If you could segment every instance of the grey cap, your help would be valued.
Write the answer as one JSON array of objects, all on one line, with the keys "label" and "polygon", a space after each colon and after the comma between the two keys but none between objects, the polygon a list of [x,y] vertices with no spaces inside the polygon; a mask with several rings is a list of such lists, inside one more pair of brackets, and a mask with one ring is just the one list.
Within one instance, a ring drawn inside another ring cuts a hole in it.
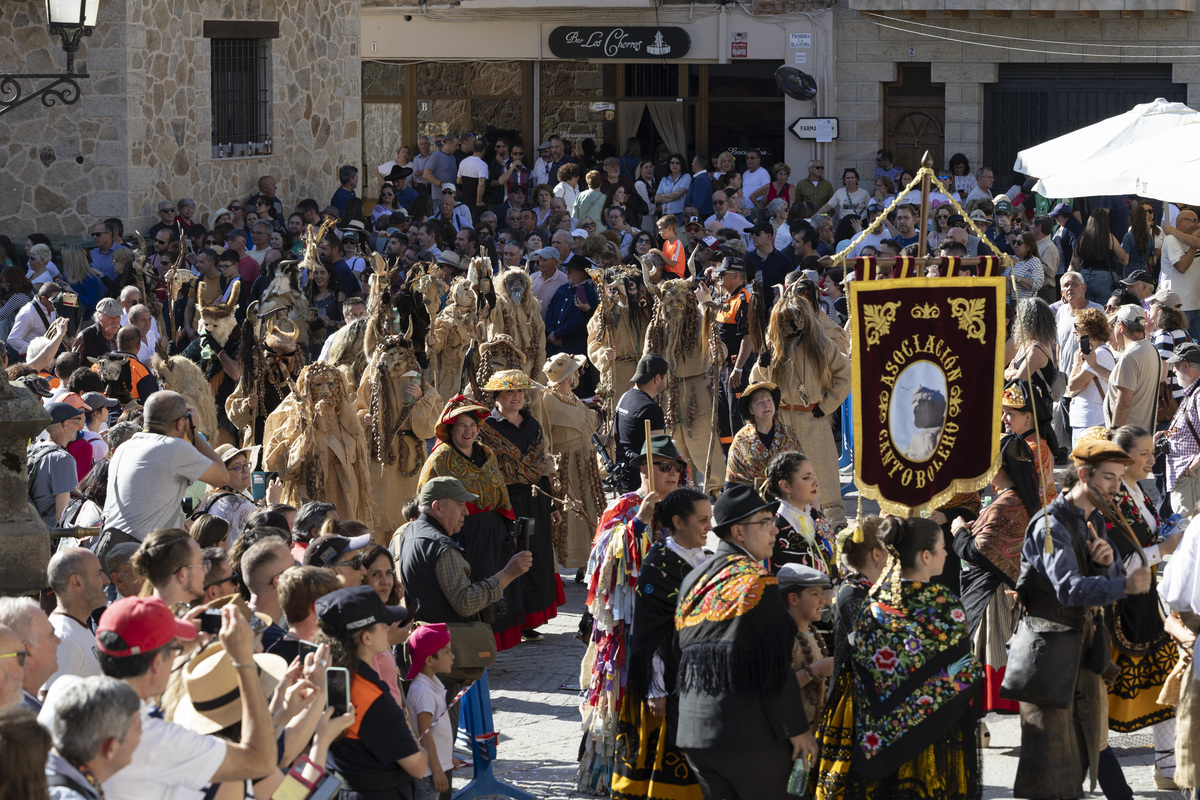
[{"label": "grey cap", "polygon": [[776,577],[781,591],[791,588],[802,588],[815,586],[825,588],[832,588],[832,583],[828,576],[814,568],[794,563],[783,564]]},{"label": "grey cap", "polygon": [[561,262],[562,258],[557,248],[548,246],[534,251],[529,254],[529,259],[552,259]]},{"label": "grey cap", "polygon": [[124,542],[113,546],[108,551],[103,565],[107,573],[110,573],[122,566],[130,563],[134,553],[138,551],[140,544],[139,542]]},{"label": "grey cap", "polygon": [[109,398],[99,392],[88,392],[82,395],[83,402],[93,409],[100,408],[110,408],[119,405],[116,399]]},{"label": "grey cap", "polygon": [[446,476],[432,478],[425,483],[418,495],[418,506],[422,508],[431,506],[434,501],[445,499],[450,499],[465,502],[472,502],[478,499],[477,495],[469,492],[457,478]]},{"label": "grey cap", "polygon": [[95,310],[99,313],[108,316],[120,316],[125,312],[119,301],[114,298],[108,297],[100,300],[96,305]]}]

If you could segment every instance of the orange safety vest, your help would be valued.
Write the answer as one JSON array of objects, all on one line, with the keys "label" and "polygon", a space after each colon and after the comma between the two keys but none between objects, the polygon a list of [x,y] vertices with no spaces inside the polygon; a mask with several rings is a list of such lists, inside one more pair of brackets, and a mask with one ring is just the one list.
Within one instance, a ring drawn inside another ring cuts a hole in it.
[{"label": "orange safety vest", "polygon": [[749,288],[745,283],[725,305],[717,312],[716,319],[719,324],[736,324],[739,312],[743,303],[748,305],[751,300],[751,293]]},{"label": "orange safety vest", "polygon": [[[132,399],[137,400],[141,399],[138,389],[138,385],[141,380],[150,374],[149,370],[139,361],[133,357],[128,358],[128,364],[130,368],[130,380],[131,384],[129,389]],[[92,365],[91,370],[98,374],[99,368],[99,363]]]}]

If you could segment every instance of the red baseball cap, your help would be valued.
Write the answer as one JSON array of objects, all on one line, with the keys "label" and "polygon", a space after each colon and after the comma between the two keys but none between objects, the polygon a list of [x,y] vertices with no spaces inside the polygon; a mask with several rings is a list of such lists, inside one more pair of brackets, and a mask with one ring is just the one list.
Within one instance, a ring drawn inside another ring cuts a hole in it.
[{"label": "red baseball cap", "polygon": [[[196,638],[196,628],[189,622],[177,619],[161,599],[156,597],[130,597],[120,599],[108,607],[102,615],[97,631],[97,647],[101,652],[114,657],[124,657],[152,652],[166,645],[176,638],[191,640]],[[127,649],[117,650],[106,648],[99,634],[107,631],[117,634],[128,645]]]}]

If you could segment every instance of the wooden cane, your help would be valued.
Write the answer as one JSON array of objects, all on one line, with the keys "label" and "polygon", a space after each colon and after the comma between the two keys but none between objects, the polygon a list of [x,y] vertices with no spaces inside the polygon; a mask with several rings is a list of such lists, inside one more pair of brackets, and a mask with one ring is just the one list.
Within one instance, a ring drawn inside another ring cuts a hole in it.
[{"label": "wooden cane", "polygon": [[651,444],[651,420],[645,420],[645,441],[648,487],[651,493],[655,491],[654,470],[653,458]]}]

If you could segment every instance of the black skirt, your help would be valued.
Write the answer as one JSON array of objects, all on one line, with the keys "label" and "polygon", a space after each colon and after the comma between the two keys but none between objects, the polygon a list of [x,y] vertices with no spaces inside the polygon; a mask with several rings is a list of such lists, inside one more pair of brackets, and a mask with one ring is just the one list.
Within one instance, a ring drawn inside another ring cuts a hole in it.
[{"label": "black skirt", "polygon": [[557,607],[565,602],[565,595],[560,578],[556,572],[551,530],[551,502],[548,496],[533,489],[529,484],[507,484],[511,505],[517,518],[530,518],[534,520],[533,532],[529,542],[529,549],[533,556],[532,567],[518,581],[523,609],[523,619],[521,627],[532,630],[557,616]]}]

